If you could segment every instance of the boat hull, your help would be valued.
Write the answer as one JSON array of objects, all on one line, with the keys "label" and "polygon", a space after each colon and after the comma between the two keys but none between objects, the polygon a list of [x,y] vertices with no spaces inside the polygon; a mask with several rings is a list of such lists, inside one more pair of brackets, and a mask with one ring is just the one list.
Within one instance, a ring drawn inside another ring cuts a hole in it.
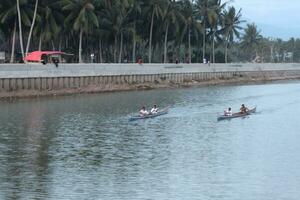
[{"label": "boat hull", "polygon": [[218,121],[228,119],[243,117],[252,114],[250,113],[255,113],[256,111],[256,107],[254,108],[249,110],[248,112],[244,113],[235,113],[230,116],[228,116],[222,115],[217,118]]},{"label": "boat hull", "polygon": [[150,114],[143,116],[134,116],[130,117],[129,121],[134,121],[142,119],[154,118],[159,116],[164,115],[168,113],[168,108],[164,108],[166,109],[163,109],[159,111],[155,114]]}]

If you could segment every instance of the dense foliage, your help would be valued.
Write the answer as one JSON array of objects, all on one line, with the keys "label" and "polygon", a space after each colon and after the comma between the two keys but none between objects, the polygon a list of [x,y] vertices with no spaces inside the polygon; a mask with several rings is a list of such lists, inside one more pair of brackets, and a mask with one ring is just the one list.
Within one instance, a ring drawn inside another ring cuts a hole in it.
[{"label": "dense foliage", "polygon": [[181,62],[201,62],[205,59],[211,62],[247,62],[251,61],[264,62],[286,62],[299,61],[300,53],[300,41],[293,39],[287,42],[263,38],[255,24],[248,24],[244,30],[241,26],[243,22],[241,10],[237,10],[230,5],[219,0],[100,0],[1,0],[0,11],[0,50],[5,50],[10,57],[10,62],[14,62],[23,57],[29,52],[35,50],[59,50],[74,54],[72,62],[91,62],[91,54],[95,55],[93,62],[135,62],[140,58],[145,62],[173,62],[177,60]]}]

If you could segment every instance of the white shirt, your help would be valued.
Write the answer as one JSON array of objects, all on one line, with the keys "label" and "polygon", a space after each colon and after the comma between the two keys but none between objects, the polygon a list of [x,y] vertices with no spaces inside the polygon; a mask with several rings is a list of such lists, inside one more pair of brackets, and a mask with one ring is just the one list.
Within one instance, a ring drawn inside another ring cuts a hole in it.
[{"label": "white shirt", "polygon": [[140,115],[145,116],[143,115],[148,115],[150,113],[146,110],[142,110],[144,109],[140,110],[139,114],[140,112]]},{"label": "white shirt", "polygon": [[229,111],[230,110],[225,110],[224,113],[225,116],[231,116],[232,115],[232,111],[231,110]]},{"label": "white shirt", "polygon": [[151,113],[157,113],[158,109],[159,108],[154,108],[154,106],[151,110]]}]

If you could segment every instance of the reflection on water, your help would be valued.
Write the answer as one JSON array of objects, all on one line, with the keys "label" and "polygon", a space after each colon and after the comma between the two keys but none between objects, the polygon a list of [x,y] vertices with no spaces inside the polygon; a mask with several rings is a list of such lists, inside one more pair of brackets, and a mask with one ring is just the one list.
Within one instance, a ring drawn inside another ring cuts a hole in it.
[{"label": "reflection on water", "polygon": [[[256,85],[246,86],[225,86],[197,88],[113,93],[67,97],[61,97],[50,99],[23,100],[13,103],[0,103],[0,199],[163,199],[299,199],[300,170],[298,168],[300,161],[298,114],[300,110],[300,83]],[[132,115],[143,105],[150,106],[157,103],[160,107],[171,106],[170,114],[151,119],[132,122],[128,122],[128,118]],[[251,107],[258,105],[258,113],[245,118],[216,122],[217,114],[229,106],[237,110],[242,102]]]}]

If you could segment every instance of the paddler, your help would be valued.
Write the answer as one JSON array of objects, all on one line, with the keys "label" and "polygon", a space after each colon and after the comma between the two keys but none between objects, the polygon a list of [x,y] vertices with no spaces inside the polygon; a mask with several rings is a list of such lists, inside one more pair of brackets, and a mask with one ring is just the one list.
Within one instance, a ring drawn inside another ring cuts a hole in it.
[{"label": "paddler", "polygon": [[224,116],[232,116],[232,112],[230,106],[228,109],[224,111]]},{"label": "paddler", "polygon": [[250,110],[243,104],[242,104],[240,109],[240,113],[244,114],[242,113],[246,113]]},{"label": "paddler", "polygon": [[143,106],[139,112],[139,115],[142,117],[149,114],[149,112],[147,111],[145,106]]},{"label": "paddler", "polygon": [[155,104],[154,104],[150,112],[152,114],[156,114],[158,111],[157,105]]}]

